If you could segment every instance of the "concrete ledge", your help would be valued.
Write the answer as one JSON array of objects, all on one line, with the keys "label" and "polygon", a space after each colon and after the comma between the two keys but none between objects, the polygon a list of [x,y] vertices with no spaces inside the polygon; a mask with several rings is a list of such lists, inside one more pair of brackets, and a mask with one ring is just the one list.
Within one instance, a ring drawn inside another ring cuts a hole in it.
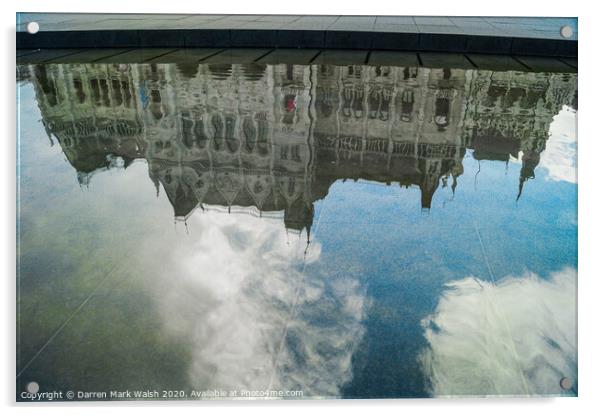
[{"label": "concrete ledge", "polygon": [[142,30],[95,30],[43,31],[33,35],[26,32],[16,32],[17,49],[58,48],[132,48],[155,47],[194,48],[212,47],[239,48],[251,47],[256,48],[294,48],[345,49],[474,53],[505,55],[524,55],[573,58],[577,57],[578,41],[519,37],[432,33],[319,30],[305,30],[201,29],[146,29]]},{"label": "concrete ledge", "polygon": [[155,63],[185,65],[191,66],[202,64],[241,64],[272,65],[286,64],[299,65],[324,65],[345,66],[349,65],[414,67],[504,71],[573,73],[577,72],[578,60],[574,58],[464,53],[418,52],[374,50],[340,49],[264,48],[108,48],[62,49],[18,49],[17,54],[17,65],[40,64],[151,64]]}]

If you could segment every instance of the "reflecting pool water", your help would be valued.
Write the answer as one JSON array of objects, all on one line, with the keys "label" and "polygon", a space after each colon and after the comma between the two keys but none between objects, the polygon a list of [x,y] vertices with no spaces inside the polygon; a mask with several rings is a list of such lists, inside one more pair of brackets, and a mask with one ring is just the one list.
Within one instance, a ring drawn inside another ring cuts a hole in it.
[{"label": "reflecting pool water", "polygon": [[74,391],[74,399],[177,399],[255,397],[311,398],[316,397],[372,398],[505,395],[577,395],[576,306],[577,261],[576,74],[527,73],[472,70],[323,65],[51,64],[18,67],[19,138],[17,400],[31,399],[23,392],[33,380],[43,392]]}]

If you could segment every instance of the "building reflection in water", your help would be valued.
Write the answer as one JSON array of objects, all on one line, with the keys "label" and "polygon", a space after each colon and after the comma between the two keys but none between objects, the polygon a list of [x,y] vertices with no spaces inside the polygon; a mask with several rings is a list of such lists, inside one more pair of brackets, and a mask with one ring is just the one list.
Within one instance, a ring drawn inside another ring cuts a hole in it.
[{"label": "building reflection in water", "polygon": [[451,69],[435,69],[381,66],[282,65],[236,64],[229,65],[161,64],[116,65],[112,64],[51,64],[26,67],[20,71],[33,81],[47,134],[57,139],[70,163],[76,169],[80,183],[85,185],[96,172],[144,158],[148,161],[150,179],[165,190],[177,218],[186,219],[196,207],[251,211],[255,213],[283,212],[287,229],[309,232],[313,221],[315,201],[325,197],[332,183],[340,179],[360,179],[420,187],[422,208],[429,209],[437,187],[450,185],[455,192],[457,177],[463,173],[462,161],[468,148],[477,160],[503,160],[521,157],[522,167],[516,193],[520,197],[525,182],[532,178],[546,144],[550,124],[563,105],[576,106],[577,89],[576,74],[525,73]]},{"label": "building reflection in water", "polygon": [[[130,165],[135,159],[146,159],[149,176],[159,192],[162,186],[177,219],[187,219],[196,208],[270,216],[282,211],[286,230],[309,234],[314,220],[314,203],[326,197],[332,184],[340,179],[365,180],[421,189],[421,208],[429,210],[436,189],[448,186],[455,191],[468,149],[477,160],[520,160],[522,165],[516,187],[519,198],[527,180],[534,178],[553,118],[565,104],[576,108],[577,75],[420,68],[315,65],[174,65],[53,64],[22,67],[20,73],[32,82],[49,140],[57,140],[82,185],[87,185],[96,172]],[[304,389],[308,396],[337,396],[354,375],[351,361],[365,332],[364,323],[371,299],[358,275],[335,278],[305,275],[295,258],[310,264],[320,256],[320,243],[306,256],[283,242],[278,221],[238,220],[238,234],[254,248],[243,256],[220,226],[233,218],[221,215],[221,223],[208,215],[198,215],[199,227],[210,230],[169,258],[160,249],[146,251],[147,269],[168,270],[174,275],[171,292],[162,286],[158,301],[195,343],[191,376],[198,387],[272,387]],[[434,315],[403,316],[423,324],[426,343],[408,342],[407,348],[420,357],[422,375],[407,372],[404,377],[416,376],[415,384],[430,383],[429,393],[436,395],[502,393],[516,371],[492,380],[478,378],[488,371],[468,360],[469,370],[458,371],[454,363],[480,351],[463,340],[484,325],[463,306],[473,300],[484,304],[482,316],[492,314],[482,296],[491,292],[510,300],[527,294],[522,315],[529,315],[533,290],[542,288],[535,280],[523,286],[508,278],[502,288],[468,278],[456,283],[457,291],[443,295]],[[216,272],[197,273],[197,269],[212,270],[216,263],[234,264],[237,271],[214,279]],[[523,326],[517,312],[503,316],[518,333],[537,332]],[[549,293],[567,293],[571,284],[547,285]],[[528,338],[525,348],[542,351],[541,338]],[[507,327],[489,323],[490,331],[482,335],[495,337]],[[455,386],[467,372],[475,381],[462,389]],[[269,247],[272,267],[249,258],[261,258]],[[501,361],[495,347],[489,359],[484,364]],[[393,335],[388,353],[400,343]],[[542,371],[537,377],[548,380],[550,371]],[[541,325],[555,327],[551,317]],[[397,336],[412,337],[412,332],[399,332]],[[571,341],[561,348],[573,352]],[[527,394],[539,392],[529,384]],[[532,361],[517,362],[528,368]],[[212,248],[222,256],[207,254]],[[556,332],[545,333],[551,339]]]}]

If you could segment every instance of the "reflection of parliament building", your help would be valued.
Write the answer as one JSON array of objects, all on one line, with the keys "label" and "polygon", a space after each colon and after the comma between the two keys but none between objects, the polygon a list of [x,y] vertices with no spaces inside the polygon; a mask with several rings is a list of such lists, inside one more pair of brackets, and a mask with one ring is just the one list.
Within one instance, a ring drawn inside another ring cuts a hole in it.
[{"label": "reflection of parliament building", "polygon": [[457,177],[463,172],[462,161],[467,148],[474,150],[475,159],[504,160],[523,154],[519,187],[532,176],[545,146],[551,121],[563,105],[574,105],[577,75],[390,67],[310,65],[171,65],[53,64],[28,67],[28,74],[34,85],[47,133],[55,136],[82,183],[87,183],[93,173],[122,161],[125,166],[138,158],[147,159],[150,178],[158,188],[161,183],[178,218],[185,218],[199,205],[266,212],[283,211],[286,228],[300,230],[312,227],[314,201],[325,197],[332,183],[340,179],[364,179],[420,188],[422,208],[429,208],[436,188],[451,179],[454,190]]}]

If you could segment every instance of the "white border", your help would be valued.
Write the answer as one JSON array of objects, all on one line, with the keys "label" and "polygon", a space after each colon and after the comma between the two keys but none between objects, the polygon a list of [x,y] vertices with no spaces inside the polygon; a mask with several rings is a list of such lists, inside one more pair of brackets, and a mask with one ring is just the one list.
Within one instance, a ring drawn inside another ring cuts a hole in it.
[{"label": "white border", "polygon": [[[466,1],[365,2],[334,0],[301,0],[290,2],[268,0],[217,2],[172,0],[168,1],[134,0],[71,1],[63,0],[22,0],[16,4],[2,3],[3,42],[5,53],[2,68],[3,96],[0,102],[4,133],[2,137],[2,171],[4,199],[1,204],[2,242],[0,252],[3,269],[3,325],[1,346],[4,363],[0,384],[1,403],[9,412],[32,413],[104,413],[108,410],[115,413],[164,413],[172,405],[179,411],[192,413],[243,410],[250,413],[281,412],[294,413],[323,412],[341,409],[352,414],[363,413],[375,406],[379,412],[417,411],[442,414],[492,414],[523,413],[544,411],[548,414],[587,413],[601,407],[598,375],[602,348],[600,341],[601,266],[598,260],[602,248],[600,169],[602,150],[602,138],[599,133],[602,114],[599,93],[600,46],[598,40],[602,38],[600,19],[593,6],[586,6],[585,2],[504,0],[498,2]],[[15,341],[15,119],[15,15],[16,11],[39,12],[199,13],[363,14],[416,15],[465,15],[579,16],[580,45],[579,74],[579,282],[579,398],[551,399],[454,399],[385,401],[222,402],[154,403],[105,403],[92,406],[80,403],[45,405],[14,405]]]}]

